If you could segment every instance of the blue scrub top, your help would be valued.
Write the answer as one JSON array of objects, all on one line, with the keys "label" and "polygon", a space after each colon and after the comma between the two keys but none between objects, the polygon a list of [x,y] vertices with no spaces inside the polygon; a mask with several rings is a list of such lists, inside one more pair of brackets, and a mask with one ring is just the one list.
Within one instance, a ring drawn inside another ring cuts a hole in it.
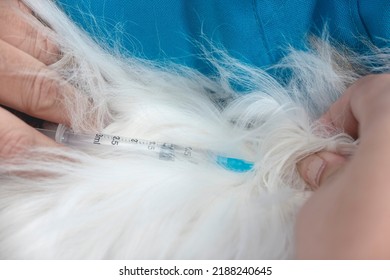
[{"label": "blue scrub top", "polygon": [[60,0],[60,4],[73,20],[93,35],[112,43],[119,42],[127,50],[134,55],[144,58],[161,61],[167,60],[193,67],[207,74],[211,72],[210,66],[201,59],[200,51],[196,43],[202,43],[206,37],[216,46],[221,46],[232,56],[259,67],[269,66],[279,61],[285,53],[288,46],[300,49],[304,47],[306,34],[320,34],[326,25],[331,37],[358,52],[364,52],[366,48],[362,41],[368,40],[378,46],[390,46],[384,39],[390,39],[390,0],[222,0]]}]

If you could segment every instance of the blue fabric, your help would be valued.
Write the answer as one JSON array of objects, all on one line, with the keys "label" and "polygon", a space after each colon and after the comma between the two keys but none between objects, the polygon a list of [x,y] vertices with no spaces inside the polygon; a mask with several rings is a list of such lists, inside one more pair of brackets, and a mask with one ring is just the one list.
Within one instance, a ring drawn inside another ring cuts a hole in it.
[{"label": "blue fabric", "polygon": [[390,45],[389,41],[390,37],[390,1],[380,0],[367,0],[365,1],[359,1],[358,9],[361,17],[361,21],[367,33],[367,35],[374,44],[380,47],[389,47]]},{"label": "blue fabric", "polygon": [[[271,65],[282,58],[288,45],[299,49],[304,47],[304,38],[309,33],[317,34],[322,31],[326,22],[331,37],[359,52],[366,51],[362,39],[369,40],[381,47],[389,44],[380,38],[390,39],[390,1],[384,0],[219,0],[59,0],[66,12],[85,29],[93,35],[119,41],[129,51],[135,55],[152,60],[168,60],[194,67],[205,73],[212,71],[199,56],[199,49],[194,42],[201,43],[206,37],[216,45],[223,46],[229,54],[244,61],[260,67]],[[98,35],[96,24],[103,30],[111,30],[107,33]],[[93,14],[94,19],[87,15]]]}]

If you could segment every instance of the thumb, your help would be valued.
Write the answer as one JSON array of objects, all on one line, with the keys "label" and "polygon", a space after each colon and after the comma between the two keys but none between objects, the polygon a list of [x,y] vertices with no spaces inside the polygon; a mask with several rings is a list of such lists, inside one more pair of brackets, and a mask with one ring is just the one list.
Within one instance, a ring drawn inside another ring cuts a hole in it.
[{"label": "thumb", "polygon": [[314,190],[318,188],[324,184],[328,179],[338,173],[338,172],[347,162],[346,158],[338,154],[330,152],[323,151],[308,156],[300,161],[297,165],[298,172],[311,189]]}]

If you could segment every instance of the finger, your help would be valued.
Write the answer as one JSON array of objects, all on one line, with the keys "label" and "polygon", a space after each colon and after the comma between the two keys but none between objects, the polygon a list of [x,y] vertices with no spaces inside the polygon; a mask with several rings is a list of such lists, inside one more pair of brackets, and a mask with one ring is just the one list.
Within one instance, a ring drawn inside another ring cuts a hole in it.
[{"label": "finger", "polygon": [[373,75],[368,75],[359,79],[349,87],[341,97],[329,109],[319,120],[324,124],[329,125],[337,129],[341,129],[355,138],[359,135],[359,129],[363,128],[365,124],[372,125],[374,118],[379,116],[388,117],[383,113],[388,111],[390,76],[389,74],[377,74]]},{"label": "finger", "polygon": [[332,104],[328,111],[324,113],[318,121],[323,124],[339,131],[341,130],[346,133],[355,138],[357,138],[358,134],[358,126],[359,128],[358,122],[355,117],[352,111],[350,103],[351,100],[352,90],[349,88],[336,102]]},{"label": "finger", "polygon": [[341,170],[345,165],[347,163],[347,159],[337,154],[330,152],[324,152],[326,151],[313,154],[300,161],[297,165],[298,171],[305,182],[309,185],[310,189],[315,190],[322,185]]},{"label": "finger", "polygon": [[0,104],[4,105],[32,116],[52,122],[69,124],[63,101],[65,95],[70,96],[74,96],[74,89],[68,84],[60,79],[56,73],[50,70],[42,63],[27,54],[5,42],[0,40],[0,83],[2,86],[0,89]]},{"label": "finger", "polygon": [[0,157],[9,157],[22,152],[31,147],[36,146],[51,146],[53,147],[60,145],[51,139],[45,136],[29,126],[6,110],[0,107]]},{"label": "finger", "polygon": [[56,44],[52,42],[51,38],[53,37],[54,32],[49,28],[40,23],[31,13],[30,9],[23,4],[22,2],[14,0],[7,0],[3,1],[0,1],[0,39],[5,41],[10,44],[29,54],[47,65],[51,64],[58,60],[60,51]]}]

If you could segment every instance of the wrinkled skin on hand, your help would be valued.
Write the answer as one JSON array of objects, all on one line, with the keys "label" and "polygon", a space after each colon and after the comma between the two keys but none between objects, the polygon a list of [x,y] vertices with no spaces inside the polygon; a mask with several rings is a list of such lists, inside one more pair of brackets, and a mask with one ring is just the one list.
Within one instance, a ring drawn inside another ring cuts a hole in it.
[{"label": "wrinkled skin on hand", "polygon": [[59,48],[51,41],[53,31],[36,18],[28,7],[18,0],[1,0],[0,5],[0,157],[9,157],[29,147],[37,145],[46,146],[52,146],[56,143],[42,135],[26,123],[39,119],[57,123],[68,123],[65,110],[62,106],[61,99],[61,94],[71,94],[73,91],[72,87],[62,81],[55,72],[47,67],[58,60],[60,56]]}]

